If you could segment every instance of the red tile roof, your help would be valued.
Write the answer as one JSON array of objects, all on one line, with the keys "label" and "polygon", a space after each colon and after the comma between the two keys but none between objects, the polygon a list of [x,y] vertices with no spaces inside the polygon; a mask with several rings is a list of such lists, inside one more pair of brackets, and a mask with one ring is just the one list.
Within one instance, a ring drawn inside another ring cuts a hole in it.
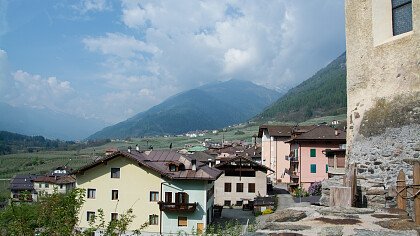
[{"label": "red tile roof", "polygon": [[[132,160],[138,163],[139,165],[163,175],[168,178],[173,179],[205,180],[215,180],[223,173],[220,170],[210,167],[204,163],[196,160],[196,170],[192,170],[191,158],[174,151],[152,151],[146,154],[146,153],[135,151],[128,152],[122,151],[118,151],[109,156],[96,161],[81,168],[74,172],[76,174],[81,173],[96,166],[118,157],[124,157]],[[168,163],[173,163],[175,162],[184,164],[185,169],[183,170],[170,172]]]}]

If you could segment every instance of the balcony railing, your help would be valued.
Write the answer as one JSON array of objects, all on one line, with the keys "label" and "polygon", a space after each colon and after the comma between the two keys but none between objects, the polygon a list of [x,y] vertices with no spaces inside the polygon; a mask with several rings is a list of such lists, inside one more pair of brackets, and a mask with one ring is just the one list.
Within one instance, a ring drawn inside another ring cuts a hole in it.
[{"label": "balcony railing", "polygon": [[159,208],[161,211],[170,212],[193,212],[196,210],[197,204],[198,203],[174,203],[164,202],[160,201],[159,203],[158,201],[159,207]]},{"label": "balcony railing", "polygon": [[292,162],[299,162],[298,158],[294,157],[292,157],[288,159]]}]

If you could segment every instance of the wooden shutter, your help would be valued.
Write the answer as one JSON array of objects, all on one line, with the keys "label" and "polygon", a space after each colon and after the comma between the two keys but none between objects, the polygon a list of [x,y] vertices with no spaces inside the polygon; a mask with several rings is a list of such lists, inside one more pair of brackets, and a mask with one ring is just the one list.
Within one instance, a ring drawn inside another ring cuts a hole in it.
[{"label": "wooden shutter", "polygon": [[168,203],[172,203],[172,192],[165,192],[165,202]]}]

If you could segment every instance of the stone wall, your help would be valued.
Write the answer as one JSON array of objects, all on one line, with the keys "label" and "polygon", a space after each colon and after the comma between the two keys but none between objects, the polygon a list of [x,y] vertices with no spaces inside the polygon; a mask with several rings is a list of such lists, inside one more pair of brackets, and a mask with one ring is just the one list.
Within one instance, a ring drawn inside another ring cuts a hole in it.
[{"label": "stone wall", "polygon": [[403,170],[407,177],[407,184],[412,184],[413,176],[413,167],[408,160],[413,159],[419,159],[420,147],[420,124],[413,124],[397,128],[390,128],[380,135],[359,140],[354,142],[353,153],[348,163],[357,163],[358,169],[357,173],[358,177],[358,184],[361,188],[362,194],[366,198],[368,207],[376,208],[385,206],[385,194],[394,198],[386,205],[393,206],[396,204],[395,197],[396,182],[399,171]]},{"label": "stone wall", "polygon": [[[418,0],[412,2],[413,18],[413,30],[397,36],[392,36],[392,24],[388,24],[392,16],[390,5],[392,1],[374,0],[357,1],[346,0],[346,29],[347,51],[347,91],[348,101],[347,120],[348,124],[347,137],[347,164],[358,163],[358,183],[361,196],[360,203],[374,208],[385,206],[385,195],[391,195],[395,187],[397,174],[402,169],[407,174],[408,183],[412,183],[412,166],[406,163],[403,159],[419,159],[420,148],[420,49],[420,4]],[[326,200],[328,192],[327,186],[324,190]],[[396,203],[391,201],[386,204],[391,205]],[[327,182],[325,186],[332,184]]]}]

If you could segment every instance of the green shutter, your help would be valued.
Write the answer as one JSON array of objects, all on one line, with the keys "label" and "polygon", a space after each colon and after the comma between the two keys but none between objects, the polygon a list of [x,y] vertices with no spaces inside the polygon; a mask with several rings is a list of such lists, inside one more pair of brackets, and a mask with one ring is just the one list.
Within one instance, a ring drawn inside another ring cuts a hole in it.
[{"label": "green shutter", "polygon": [[329,167],[327,163],[326,165],[326,173],[328,173],[328,167]]},{"label": "green shutter", "polygon": [[310,168],[311,173],[316,173],[316,164],[312,164],[311,163]]},{"label": "green shutter", "polygon": [[310,157],[316,157],[316,149],[310,149]]}]

